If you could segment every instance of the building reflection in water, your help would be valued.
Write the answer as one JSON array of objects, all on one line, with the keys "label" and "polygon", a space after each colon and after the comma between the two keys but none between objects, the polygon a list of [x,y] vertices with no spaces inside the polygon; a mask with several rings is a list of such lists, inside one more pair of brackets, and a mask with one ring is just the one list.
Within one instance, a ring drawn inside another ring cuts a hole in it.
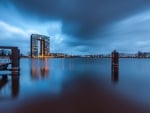
[{"label": "building reflection in water", "polygon": [[19,80],[19,73],[17,72],[18,73],[12,72],[12,74],[7,75],[9,74],[4,74],[0,75],[0,96],[1,94],[0,98],[3,98],[1,99],[6,98],[11,98],[9,97],[14,98],[16,98],[19,94],[19,85],[20,87]]},{"label": "building reflection in water", "polygon": [[49,59],[45,58],[36,59],[35,58],[31,60],[31,67],[32,65],[31,69],[31,73],[32,79],[36,79],[47,78],[49,75],[49,69],[48,60]]},{"label": "building reflection in water", "polygon": [[112,58],[111,71],[111,77],[113,82],[117,82],[119,79],[119,53],[117,51],[113,51],[112,54]]}]

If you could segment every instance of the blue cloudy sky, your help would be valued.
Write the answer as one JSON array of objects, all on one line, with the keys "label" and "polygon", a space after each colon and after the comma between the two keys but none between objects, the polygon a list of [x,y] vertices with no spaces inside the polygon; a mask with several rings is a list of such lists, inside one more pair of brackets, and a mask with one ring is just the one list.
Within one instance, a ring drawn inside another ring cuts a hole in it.
[{"label": "blue cloudy sky", "polygon": [[131,53],[139,51],[143,51],[150,52],[150,0],[0,0],[0,45],[6,45],[17,46],[20,48],[21,52],[27,54],[30,50],[30,35],[34,33],[41,34],[49,36],[51,41],[50,46],[51,52],[59,52],[73,54],[92,54],[109,53],[115,49],[121,52]]}]

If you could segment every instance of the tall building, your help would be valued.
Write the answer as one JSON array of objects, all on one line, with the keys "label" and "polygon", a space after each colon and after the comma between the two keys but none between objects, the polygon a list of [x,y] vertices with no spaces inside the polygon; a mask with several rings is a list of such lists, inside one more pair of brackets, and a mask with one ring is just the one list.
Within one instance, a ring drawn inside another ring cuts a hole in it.
[{"label": "tall building", "polygon": [[[31,51],[31,57],[34,58],[32,57],[36,57],[40,56],[41,57],[48,56],[50,51],[50,38],[47,36],[36,34],[32,34],[31,37],[31,42],[30,40],[31,47],[30,45],[31,49],[30,47]],[[38,44],[38,41],[40,41],[40,44]],[[39,48],[38,46],[40,46],[40,48],[40,49],[37,48]],[[38,51],[40,50],[40,52]]]}]

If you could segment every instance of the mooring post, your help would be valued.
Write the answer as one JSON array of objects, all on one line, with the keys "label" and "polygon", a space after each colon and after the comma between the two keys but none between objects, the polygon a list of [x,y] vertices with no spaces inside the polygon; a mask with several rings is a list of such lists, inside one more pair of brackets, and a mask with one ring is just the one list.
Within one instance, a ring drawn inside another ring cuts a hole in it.
[{"label": "mooring post", "polygon": [[11,56],[12,64],[12,71],[17,72],[19,72],[20,68],[20,62],[19,64],[20,60],[20,52],[18,48],[17,47],[13,47],[12,50],[12,58]]},{"label": "mooring post", "polygon": [[112,53],[112,58],[111,56],[112,60],[111,68],[112,74],[112,80],[114,81],[118,81],[119,75],[118,77],[119,65],[119,54],[115,49]]}]

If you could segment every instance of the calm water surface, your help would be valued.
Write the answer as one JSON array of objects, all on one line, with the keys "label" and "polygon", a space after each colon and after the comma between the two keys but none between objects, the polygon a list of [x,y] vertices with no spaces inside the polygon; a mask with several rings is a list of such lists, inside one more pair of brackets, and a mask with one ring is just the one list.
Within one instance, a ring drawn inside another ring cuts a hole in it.
[{"label": "calm water surface", "polygon": [[21,59],[20,64],[21,69],[19,77],[12,77],[10,72],[0,72],[0,113],[34,113],[32,112],[40,113],[44,112],[63,113],[110,113],[114,112],[118,113],[120,112],[124,113],[129,112],[135,113],[150,112],[150,59],[120,59],[119,63],[118,74],[115,78],[111,71],[111,59],[101,59],[79,58],[66,59],[62,58],[63,59]]}]

